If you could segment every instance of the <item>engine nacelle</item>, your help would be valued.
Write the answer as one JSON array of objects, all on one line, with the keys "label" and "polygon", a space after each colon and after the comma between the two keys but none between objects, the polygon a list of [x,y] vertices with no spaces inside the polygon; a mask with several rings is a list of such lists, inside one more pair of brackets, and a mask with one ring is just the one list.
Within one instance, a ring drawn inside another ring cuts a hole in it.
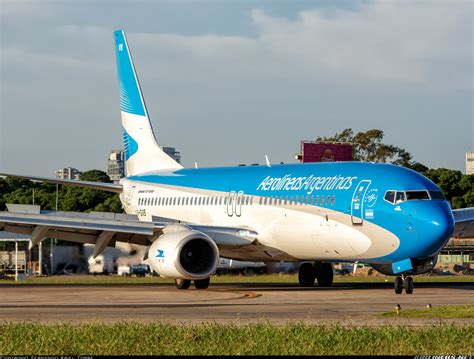
[{"label": "engine nacelle", "polygon": [[148,263],[157,273],[163,277],[178,279],[188,279],[193,280],[206,278],[212,275],[216,271],[219,260],[219,252],[216,244],[210,237],[203,233],[198,231],[184,229],[164,234],[155,240],[150,247],[148,253]]}]

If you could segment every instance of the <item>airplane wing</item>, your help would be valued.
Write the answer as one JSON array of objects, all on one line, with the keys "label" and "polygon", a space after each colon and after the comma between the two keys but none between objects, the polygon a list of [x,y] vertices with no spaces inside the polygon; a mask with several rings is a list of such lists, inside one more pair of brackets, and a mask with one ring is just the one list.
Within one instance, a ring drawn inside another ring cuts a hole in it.
[{"label": "airplane wing", "polygon": [[[178,223],[177,222],[165,221],[141,222],[136,216],[123,214],[96,212],[89,213],[67,212],[38,211],[38,213],[32,213],[0,212],[0,231],[25,234],[31,236],[30,243],[30,249],[45,238],[50,238],[81,243],[95,244],[94,257],[100,254],[107,246],[114,247],[117,242],[122,242],[147,246],[162,234],[164,227]],[[216,242],[219,248],[228,249],[237,248],[250,245],[258,238],[255,231],[244,228],[237,228],[199,225],[180,223],[184,227],[205,233]]]},{"label": "airplane wing", "polygon": [[0,176],[17,178],[24,179],[41,182],[46,182],[55,184],[70,185],[105,191],[117,193],[121,194],[122,190],[122,185],[118,184],[111,183],[97,182],[86,181],[74,180],[70,180],[54,178],[47,177],[29,176],[10,174],[0,173]]},{"label": "airplane wing", "polygon": [[459,209],[453,210],[453,214],[455,221],[455,230],[453,236],[460,238],[467,238],[474,237],[474,207],[469,208]]}]

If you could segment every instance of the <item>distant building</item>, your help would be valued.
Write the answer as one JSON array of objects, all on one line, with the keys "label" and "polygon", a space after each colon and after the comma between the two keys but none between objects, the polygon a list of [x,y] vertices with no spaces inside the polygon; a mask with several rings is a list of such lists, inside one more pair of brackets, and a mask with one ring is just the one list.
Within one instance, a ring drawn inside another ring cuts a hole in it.
[{"label": "distant building", "polygon": [[474,152],[467,152],[466,155],[466,174],[474,174]]},{"label": "distant building", "polygon": [[121,178],[125,177],[124,160],[124,154],[123,150],[112,150],[109,155],[107,166],[107,173],[112,181],[115,183],[119,182]]},{"label": "distant building", "polygon": [[162,146],[163,151],[166,153],[176,161],[176,162],[181,163],[181,156],[180,152],[176,151],[177,150],[173,147]]},{"label": "distant building", "polygon": [[82,172],[75,168],[69,167],[65,167],[67,168],[62,168],[58,169],[55,173],[55,177],[59,179],[78,180]]}]

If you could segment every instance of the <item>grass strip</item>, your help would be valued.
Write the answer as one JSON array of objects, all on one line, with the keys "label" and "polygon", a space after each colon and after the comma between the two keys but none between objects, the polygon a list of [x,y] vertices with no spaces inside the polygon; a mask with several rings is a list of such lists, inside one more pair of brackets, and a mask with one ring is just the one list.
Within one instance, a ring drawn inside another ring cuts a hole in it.
[{"label": "grass strip", "polygon": [[214,324],[193,326],[175,325],[126,323],[110,325],[92,324],[75,326],[69,325],[27,324],[8,324],[0,325],[0,355],[7,355],[186,355],[361,355],[474,355],[474,325],[461,327],[441,324],[430,327],[415,328],[401,327],[344,327],[319,325],[291,324],[280,326],[266,324],[239,326]]},{"label": "grass strip", "polygon": [[474,305],[451,305],[447,306],[438,306],[430,308],[422,309],[401,309],[398,315],[395,311],[381,314],[381,316],[386,317],[401,317],[424,318],[474,318]]}]

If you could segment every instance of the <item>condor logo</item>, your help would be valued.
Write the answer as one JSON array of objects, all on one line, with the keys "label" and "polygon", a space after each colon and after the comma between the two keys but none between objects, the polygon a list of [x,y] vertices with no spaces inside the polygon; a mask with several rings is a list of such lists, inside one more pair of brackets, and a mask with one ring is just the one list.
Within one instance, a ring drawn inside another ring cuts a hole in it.
[{"label": "condor logo", "polygon": [[164,259],[165,255],[164,257],[164,251],[159,249],[157,249],[156,253],[155,258],[159,258]]}]

